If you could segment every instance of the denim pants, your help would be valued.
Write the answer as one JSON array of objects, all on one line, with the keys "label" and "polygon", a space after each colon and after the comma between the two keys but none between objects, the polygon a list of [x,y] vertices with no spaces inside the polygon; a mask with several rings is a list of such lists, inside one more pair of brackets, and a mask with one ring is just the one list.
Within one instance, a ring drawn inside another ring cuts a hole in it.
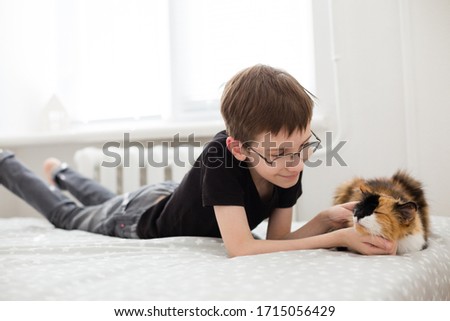
[{"label": "denim pants", "polygon": [[[58,187],[50,186],[41,179],[18,160],[10,151],[0,151],[0,183],[45,216],[55,227],[70,230],[77,229],[105,235],[127,238],[138,238],[136,232],[137,224],[143,213],[154,205],[162,198],[171,194],[178,184],[174,182],[166,182],[144,186],[133,192],[122,195],[116,195],[96,182],[83,176],[69,167],[61,166],[54,174],[54,178]],[[79,201],[81,205],[65,195],[61,190],[67,190]]]}]

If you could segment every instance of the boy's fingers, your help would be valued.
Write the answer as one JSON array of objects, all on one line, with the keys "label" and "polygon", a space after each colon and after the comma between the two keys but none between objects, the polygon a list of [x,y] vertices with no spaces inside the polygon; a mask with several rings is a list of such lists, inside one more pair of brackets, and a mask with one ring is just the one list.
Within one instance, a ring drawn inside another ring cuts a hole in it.
[{"label": "boy's fingers", "polygon": [[397,251],[397,244],[398,246],[397,242],[391,241],[389,241],[385,240],[388,242],[388,246],[389,254],[394,255],[396,255]]},{"label": "boy's fingers", "polygon": [[382,238],[384,245],[384,249],[390,254],[396,254],[397,247],[397,243],[393,241]]},{"label": "boy's fingers", "polygon": [[373,238],[368,242],[365,243],[370,244],[374,249],[376,249],[377,254],[386,254],[395,255],[397,249],[396,242],[391,241],[383,238],[381,237],[375,237],[377,238]]},{"label": "boy's fingers", "polygon": [[360,202],[356,201],[351,201],[353,202],[349,202],[341,204],[341,206],[350,211],[353,211],[355,206]]},{"label": "boy's fingers", "polygon": [[369,247],[369,251],[371,252],[367,254],[376,255],[381,255],[386,254],[386,250],[380,247],[376,246],[371,243],[366,243]]}]

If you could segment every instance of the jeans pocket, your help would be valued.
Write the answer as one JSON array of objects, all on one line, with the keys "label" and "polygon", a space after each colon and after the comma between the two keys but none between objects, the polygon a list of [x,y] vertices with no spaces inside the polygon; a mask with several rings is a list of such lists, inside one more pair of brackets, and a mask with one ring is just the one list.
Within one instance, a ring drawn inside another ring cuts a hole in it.
[{"label": "jeans pocket", "polygon": [[130,233],[135,229],[132,227],[136,224],[136,220],[134,216],[126,215],[117,215],[115,218],[115,223],[114,232],[115,236],[117,236],[123,238],[132,238],[132,234]]}]

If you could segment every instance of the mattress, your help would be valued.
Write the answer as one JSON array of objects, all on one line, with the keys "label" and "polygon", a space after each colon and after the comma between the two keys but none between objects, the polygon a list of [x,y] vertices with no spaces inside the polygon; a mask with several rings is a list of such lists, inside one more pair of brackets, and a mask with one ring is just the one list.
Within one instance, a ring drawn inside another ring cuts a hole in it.
[{"label": "mattress", "polygon": [[[225,300],[450,300],[450,217],[432,216],[432,231],[428,248],[420,252],[398,256],[364,256],[352,253],[329,250],[308,250],[283,252],[232,258],[227,258],[222,239],[199,237],[181,237],[145,240],[129,240],[93,234],[81,231],[68,231],[55,228],[45,220],[37,218],[16,218],[0,219],[0,300]],[[265,227],[262,223],[255,232],[263,235]]]}]

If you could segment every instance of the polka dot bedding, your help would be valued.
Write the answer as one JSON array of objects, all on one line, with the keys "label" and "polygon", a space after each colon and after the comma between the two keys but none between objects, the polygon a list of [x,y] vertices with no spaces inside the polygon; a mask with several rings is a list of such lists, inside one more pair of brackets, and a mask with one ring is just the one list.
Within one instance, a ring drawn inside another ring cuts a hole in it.
[{"label": "polka dot bedding", "polygon": [[[97,235],[81,231],[67,231],[55,228],[45,220],[34,218],[16,218],[0,219],[0,300],[329,300],[450,300],[450,217],[432,216],[432,231],[428,248],[422,251],[399,256],[364,256],[347,252],[324,250],[291,251],[227,259],[222,241],[214,238],[184,237],[144,240],[130,240]],[[264,223],[254,231],[263,235]]]}]

